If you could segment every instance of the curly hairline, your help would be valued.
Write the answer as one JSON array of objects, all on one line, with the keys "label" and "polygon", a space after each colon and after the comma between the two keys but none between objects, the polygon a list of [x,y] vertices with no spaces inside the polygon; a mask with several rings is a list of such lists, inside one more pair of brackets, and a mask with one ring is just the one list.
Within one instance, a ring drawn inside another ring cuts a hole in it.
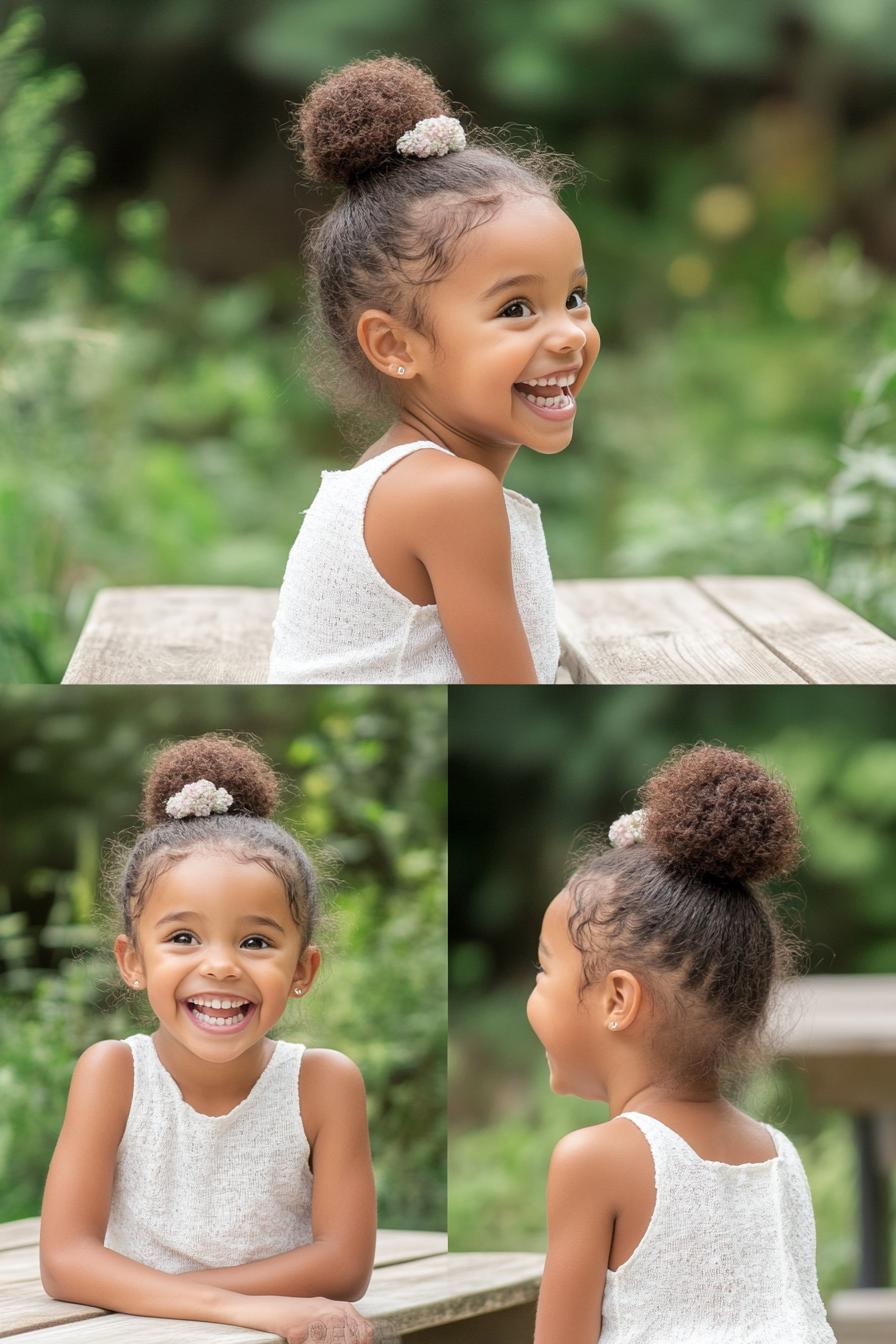
[{"label": "curly hairline", "polygon": [[[407,159],[362,177],[343,192],[330,210],[311,224],[304,244],[308,317],[306,359],[312,384],[340,410],[389,414],[394,411],[389,382],[370,364],[356,340],[357,320],[365,308],[374,307],[392,313],[437,348],[437,336],[426,300],[428,287],[445,278],[456,263],[461,243],[473,230],[493,219],[508,199],[537,195],[558,204],[561,188],[581,183],[582,171],[572,158],[536,145],[518,150],[496,134],[478,131],[466,150],[430,159]],[[342,369],[333,368],[334,350]],[[433,209],[438,200],[445,208]]]},{"label": "curly hairline", "polygon": [[240,863],[259,863],[283,884],[292,917],[300,932],[303,946],[309,944],[318,920],[320,901],[317,878],[309,857],[296,839],[279,824],[268,819],[241,815],[233,816],[213,816],[160,823],[140,835],[128,854],[118,883],[120,911],[126,936],[136,947],[137,939],[136,925],[152,887],[159,878],[193,853],[225,851]]}]

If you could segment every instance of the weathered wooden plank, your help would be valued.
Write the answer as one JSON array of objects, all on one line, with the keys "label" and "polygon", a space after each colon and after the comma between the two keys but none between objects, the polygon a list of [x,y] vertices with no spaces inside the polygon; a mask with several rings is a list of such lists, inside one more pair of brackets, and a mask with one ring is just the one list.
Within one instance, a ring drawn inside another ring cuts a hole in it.
[{"label": "weathered wooden plank", "polygon": [[[374,1266],[378,1268],[447,1253],[447,1235],[432,1233],[379,1232],[377,1238]],[[6,1249],[0,1253],[0,1289],[14,1284],[35,1285],[40,1281],[39,1246],[35,1244]]]},{"label": "weathered wooden plank", "polygon": [[2,1327],[0,1337],[12,1336],[22,1344],[71,1344],[149,1344],[222,1344],[282,1344],[281,1337],[268,1332],[251,1331],[238,1327],[198,1321],[189,1321],[169,1318],[133,1316],[122,1313],[97,1313],[92,1309],[69,1305],[72,1312],[91,1312],[90,1318],[82,1319],[73,1316],[42,1328],[24,1327],[26,1333],[17,1333]]},{"label": "weathered wooden plank", "polygon": [[63,680],[67,684],[256,684],[265,682],[278,590],[247,588],[138,587],[105,589],[97,595]]},{"label": "weathered wooden plank", "polygon": [[867,1289],[841,1291],[832,1296],[828,1310],[829,1319],[839,1344],[891,1344],[896,1337],[896,1289]]},{"label": "weathered wooden plank", "polygon": [[785,982],[776,993],[769,1016],[769,1039],[775,1049],[799,1062],[811,1094],[817,1106],[835,1106],[855,1114],[896,1111],[896,975],[812,975]]},{"label": "weathered wooden plank", "polygon": [[[443,1233],[397,1229],[378,1229],[376,1238],[374,1262],[376,1267],[408,1260],[426,1257],[447,1252],[448,1245],[447,1235]],[[0,1282],[2,1282],[6,1262],[3,1252],[20,1247],[38,1247],[40,1228],[40,1216],[0,1224]],[[36,1248],[32,1262],[36,1273],[38,1261]]]},{"label": "weathered wooden plank", "polygon": [[[536,1300],[543,1266],[542,1255],[498,1252],[447,1254],[390,1265],[376,1271],[370,1290],[357,1305],[360,1313],[381,1324],[385,1331],[403,1335],[449,1322],[503,1310]],[[173,1335],[182,1344],[274,1344],[275,1336],[238,1327],[126,1315],[122,1313],[97,1313],[95,1309],[43,1299],[48,1308],[59,1309],[59,1314],[31,1324],[15,1324],[11,1330],[4,1315],[4,1332],[26,1331],[29,1344],[103,1344],[126,1339],[132,1344],[170,1344]],[[90,1314],[90,1319],[78,1319],[76,1313]]]},{"label": "weathered wooden plank", "polygon": [[39,1263],[39,1248],[37,1244],[4,1249],[0,1255],[0,1287],[5,1287],[13,1284],[39,1281],[40,1276]]},{"label": "weathered wooden plank", "polygon": [[0,1286],[0,1337],[15,1335],[21,1336],[23,1332],[41,1331],[71,1322],[93,1319],[107,1314],[100,1309],[89,1306],[58,1301],[46,1296],[38,1280],[26,1283]]},{"label": "weathered wooden plank", "polygon": [[377,1233],[374,1262],[376,1268],[417,1259],[421,1259],[448,1253],[448,1238],[446,1233],[408,1231],[391,1229],[379,1229]]},{"label": "weathered wooden plank", "polygon": [[35,1245],[39,1239],[40,1217],[33,1217],[0,1224],[0,1251],[20,1246]]},{"label": "weathered wooden plank", "polygon": [[802,1054],[835,1054],[843,1056],[874,1054],[896,1057],[896,975],[869,975],[811,975],[787,981],[779,988],[774,1002],[771,1019],[774,1029],[783,1033],[787,1049]]},{"label": "weathered wooden plank", "polygon": [[806,580],[797,578],[700,576],[695,583],[808,681],[818,684],[896,684],[896,641]]},{"label": "weathered wooden plank", "polygon": [[[40,1283],[38,1235],[39,1219],[24,1220],[30,1227],[19,1235],[34,1236],[34,1241],[29,1245],[8,1246],[0,1254],[0,1335],[35,1328],[53,1321],[64,1322],[99,1315],[99,1309],[76,1304],[61,1303],[44,1295]],[[430,1259],[447,1252],[447,1235],[438,1233],[382,1229],[377,1234],[375,1257],[376,1269],[421,1259]],[[16,1229],[17,1223],[4,1225],[8,1229]]]},{"label": "weathered wooden plank", "polygon": [[429,1261],[418,1261],[386,1268],[377,1274],[368,1294],[357,1304],[360,1312],[375,1320],[385,1319],[401,1334],[448,1322],[498,1311],[537,1299],[544,1261],[543,1255],[518,1252],[470,1252],[448,1254]]},{"label": "weathered wooden plank", "polygon": [[805,679],[688,580],[677,578],[560,581],[555,584],[558,624],[564,660],[576,681],[606,684],[732,684],[803,683]]}]

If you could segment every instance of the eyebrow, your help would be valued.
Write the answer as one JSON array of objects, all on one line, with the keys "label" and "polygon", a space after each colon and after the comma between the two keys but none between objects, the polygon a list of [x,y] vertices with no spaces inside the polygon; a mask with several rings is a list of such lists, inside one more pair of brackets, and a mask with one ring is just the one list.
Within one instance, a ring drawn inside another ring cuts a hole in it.
[{"label": "eyebrow", "polygon": [[[480,296],[483,302],[504,289],[532,283],[543,283],[545,279],[543,275],[530,274],[503,278]],[[583,264],[573,272],[572,280],[587,277],[587,271]]]},{"label": "eyebrow", "polygon": [[[175,912],[165,916],[156,923],[155,927],[158,928],[167,923],[179,923],[190,919],[201,921],[203,917],[196,911],[183,911]],[[284,934],[282,926],[271,918],[254,914],[247,914],[239,917],[243,922],[255,925],[263,925],[271,927]]]}]

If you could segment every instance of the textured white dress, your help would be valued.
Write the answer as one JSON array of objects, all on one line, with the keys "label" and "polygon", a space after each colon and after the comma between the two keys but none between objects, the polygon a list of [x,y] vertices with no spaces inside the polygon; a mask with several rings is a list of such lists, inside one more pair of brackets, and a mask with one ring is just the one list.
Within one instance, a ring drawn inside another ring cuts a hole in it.
[{"label": "textured white dress", "polygon": [[[437,604],[417,605],[386,582],[373,563],[364,541],[364,519],[368,498],[378,478],[409,454],[426,448],[455,456],[443,447],[424,440],[394,447],[350,470],[321,472],[321,487],[307,512],[288,559],[274,623],[274,637],[267,678],[269,683],[409,683],[454,684],[464,681],[440,621]],[[504,489],[510,531],[512,571],[517,607],[526,633],[539,682],[555,682],[560,652],[552,575],[538,506],[517,492]]]},{"label": "textured white dress", "polygon": [[140,1034],[125,1038],[133,1054],[134,1082],[130,1111],[117,1156],[105,1245],[136,1261],[169,1273],[240,1265],[282,1253],[312,1241],[311,1222],[312,1174],[308,1164],[309,1148],[299,1110],[298,1081],[304,1045],[278,1041],[270,1060],[247,1097],[227,1114],[215,1117],[199,1113],[186,1103],[174,1079],[162,1065],[151,1036]]},{"label": "textured white dress", "polygon": [[621,1113],[643,1131],[653,1157],[656,1192],[655,1208],[645,1234],[633,1253],[616,1271],[606,1271],[600,1344],[836,1344],[818,1289],[815,1256],[815,1226],[809,1187],[799,1155],[788,1137],[768,1124],[778,1155],[763,1162],[733,1165],[703,1159],[673,1130],[652,1117],[633,1111]]}]

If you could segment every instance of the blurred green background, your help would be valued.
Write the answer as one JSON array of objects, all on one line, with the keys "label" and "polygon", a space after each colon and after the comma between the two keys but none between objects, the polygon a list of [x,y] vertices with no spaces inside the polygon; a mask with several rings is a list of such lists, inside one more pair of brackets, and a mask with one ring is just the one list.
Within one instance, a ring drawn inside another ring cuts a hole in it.
[{"label": "blurred green background", "polygon": [[92,1041],[154,1030],[156,1019],[137,1010],[143,999],[122,987],[111,952],[113,930],[99,892],[104,844],[136,828],[143,773],[161,742],[213,730],[251,733],[287,782],[282,818],[323,858],[331,917],[321,939],[324,956],[321,975],[308,1002],[290,1004],[277,1032],[287,1038],[343,1050],[358,1064],[365,1078],[381,1226],[442,1230],[445,1225],[445,1048],[447,1021],[445,958],[445,693],[442,689],[174,688],[17,687],[0,693],[0,1222],[37,1214],[76,1059]]},{"label": "blurred green background", "polygon": [[[524,1006],[534,983],[537,940],[544,910],[568,877],[571,852],[635,806],[638,787],[674,746],[706,740],[744,749],[788,779],[800,811],[806,855],[794,878],[774,888],[786,923],[798,930],[808,946],[807,973],[896,973],[896,730],[896,692],[885,688],[793,687],[738,688],[570,687],[540,695],[538,688],[471,688],[449,698],[450,886],[449,911],[449,1233],[452,1249],[545,1249],[544,1187],[551,1150],[563,1133],[607,1118],[606,1105],[551,1094],[542,1048],[528,1026]],[[785,1060],[748,1079],[735,1101],[749,1113],[782,1129],[795,1141],[808,1173],[817,1218],[819,1279],[824,1297],[855,1282],[858,1254],[856,1161],[850,1119],[842,1112],[814,1107],[799,1068]],[[896,1208],[892,1209],[892,1246],[896,1249]]]},{"label": "blurred green background", "polygon": [[324,467],[349,464],[361,445],[308,390],[299,362],[302,228],[328,201],[300,187],[285,138],[290,108],[325,68],[378,51],[416,56],[482,125],[534,126],[588,170],[584,186],[564,202],[581,231],[603,352],[582,398],[573,445],[559,460],[521,453],[508,482],[540,501],[556,577],[761,572],[806,575],[890,631],[896,631],[896,456],[892,447],[896,391],[896,122],[892,113],[896,12],[891,0],[770,0],[747,6],[700,0],[462,0],[451,6],[416,0],[48,0],[0,5],[6,25],[0,40],[0,528],[0,681],[55,681],[61,676],[94,592],[107,583],[279,584],[290,545]]}]

